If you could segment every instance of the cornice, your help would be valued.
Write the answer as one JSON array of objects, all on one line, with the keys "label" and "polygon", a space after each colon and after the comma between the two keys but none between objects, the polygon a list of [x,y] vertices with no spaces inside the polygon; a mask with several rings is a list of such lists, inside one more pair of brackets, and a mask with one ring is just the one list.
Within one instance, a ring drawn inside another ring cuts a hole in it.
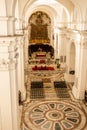
[{"label": "cornice", "polygon": [[15,21],[17,19],[15,17],[9,16],[0,16],[0,21],[9,21],[7,20]]}]

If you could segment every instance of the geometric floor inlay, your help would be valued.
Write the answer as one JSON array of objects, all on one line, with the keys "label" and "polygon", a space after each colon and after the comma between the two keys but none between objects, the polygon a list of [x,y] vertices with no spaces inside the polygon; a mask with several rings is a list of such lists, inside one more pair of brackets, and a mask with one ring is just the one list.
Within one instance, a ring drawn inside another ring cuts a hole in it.
[{"label": "geometric floor inlay", "polygon": [[23,117],[23,130],[85,130],[87,117],[87,112],[86,114],[82,107],[79,106],[81,105],[76,104],[72,101],[59,100],[57,101],[44,101],[38,102],[40,101],[34,101],[30,103],[32,104],[30,104],[25,107],[24,106]]},{"label": "geometric floor inlay", "polygon": [[[86,109],[82,102],[75,100],[73,96],[71,91],[72,87],[72,85],[67,84],[67,88],[63,88],[55,87],[54,84],[55,81],[59,82],[60,81],[65,81],[64,76],[64,74],[65,70],[60,68],[61,69],[55,69],[54,71],[32,71],[31,68],[33,64],[30,66],[29,64],[29,68],[26,72],[27,78],[26,88],[27,92],[27,98],[23,105],[21,109],[22,116],[21,117],[21,122],[20,124],[21,130],[87,130],[87,107]],[[35,88],[31,90],[31,82],[35,82],[33,81],[39,81],[43,82],[43,86],[40,91],[40,88]],[[53,66],[56,68],[55,65]]]}]

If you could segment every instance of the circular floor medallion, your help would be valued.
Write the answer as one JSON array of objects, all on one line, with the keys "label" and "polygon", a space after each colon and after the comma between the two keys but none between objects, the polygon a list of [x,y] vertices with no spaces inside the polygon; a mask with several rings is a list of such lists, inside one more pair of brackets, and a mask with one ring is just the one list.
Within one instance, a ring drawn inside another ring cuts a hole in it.
[{"label": "circular floor medallion", "polygon": [[50,120],[56,120],[54,121],[61,120],[63,118],[63,114],[59,111],[55,110],[50,110],[52,111],[49,110],[46,114],[46,118],[48,118]]},{"label": "circular floor medallion", "polygon": [[[83,111],[82,111],[81,107],[78,106],[80,105],[76,105],[72,103],[74,102],[62,101],[46,101],[38,102],[40,101],[36,102],[38,101],[34,102],[33,102],[31,106],[27,107],[27,109],[25,109],[24,114],[23,120],[24,124],[24,125],[27,129],[25,130],[77,130],[84,129],[84,128],[86,124],[87,116],[85,112]],[[29,114],[26,114],[27,113]]]}]

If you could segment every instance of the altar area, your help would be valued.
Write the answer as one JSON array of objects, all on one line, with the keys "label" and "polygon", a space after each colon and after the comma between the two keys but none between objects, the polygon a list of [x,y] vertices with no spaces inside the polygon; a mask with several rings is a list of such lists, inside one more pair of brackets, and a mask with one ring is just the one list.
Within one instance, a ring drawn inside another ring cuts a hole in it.
[{"label": "altar area", "polygon": [[37,52],[33,52],[31,55],[32,59],[33,58],[39,59],[38,58],[42,59],[47,58],[51,58],[51,56],[50,52],[40,51],[35,51]]}]

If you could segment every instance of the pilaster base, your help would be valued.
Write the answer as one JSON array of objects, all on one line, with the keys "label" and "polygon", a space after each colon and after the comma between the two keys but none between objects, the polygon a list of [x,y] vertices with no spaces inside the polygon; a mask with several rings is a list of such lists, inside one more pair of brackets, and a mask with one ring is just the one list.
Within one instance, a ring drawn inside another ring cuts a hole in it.
[{"label": "pilaster base", "polygon": [[80,100],[84,100],[85,95],[83,90],[79,91],[81,90],[77,90],[79,89],[75,87],[77,86],[73,86],[72,91],[73,94],[75,98]]},{"label": "pilaster base", "polygon": [[26,91],[22,91],[21,94],[21,101],[25,101],[26,99]]},{"label": "pilaster base", "polygon": [[75,78],[75,75],[67,74],[65,73],[64,77],[67,82],[74,82]]}]

